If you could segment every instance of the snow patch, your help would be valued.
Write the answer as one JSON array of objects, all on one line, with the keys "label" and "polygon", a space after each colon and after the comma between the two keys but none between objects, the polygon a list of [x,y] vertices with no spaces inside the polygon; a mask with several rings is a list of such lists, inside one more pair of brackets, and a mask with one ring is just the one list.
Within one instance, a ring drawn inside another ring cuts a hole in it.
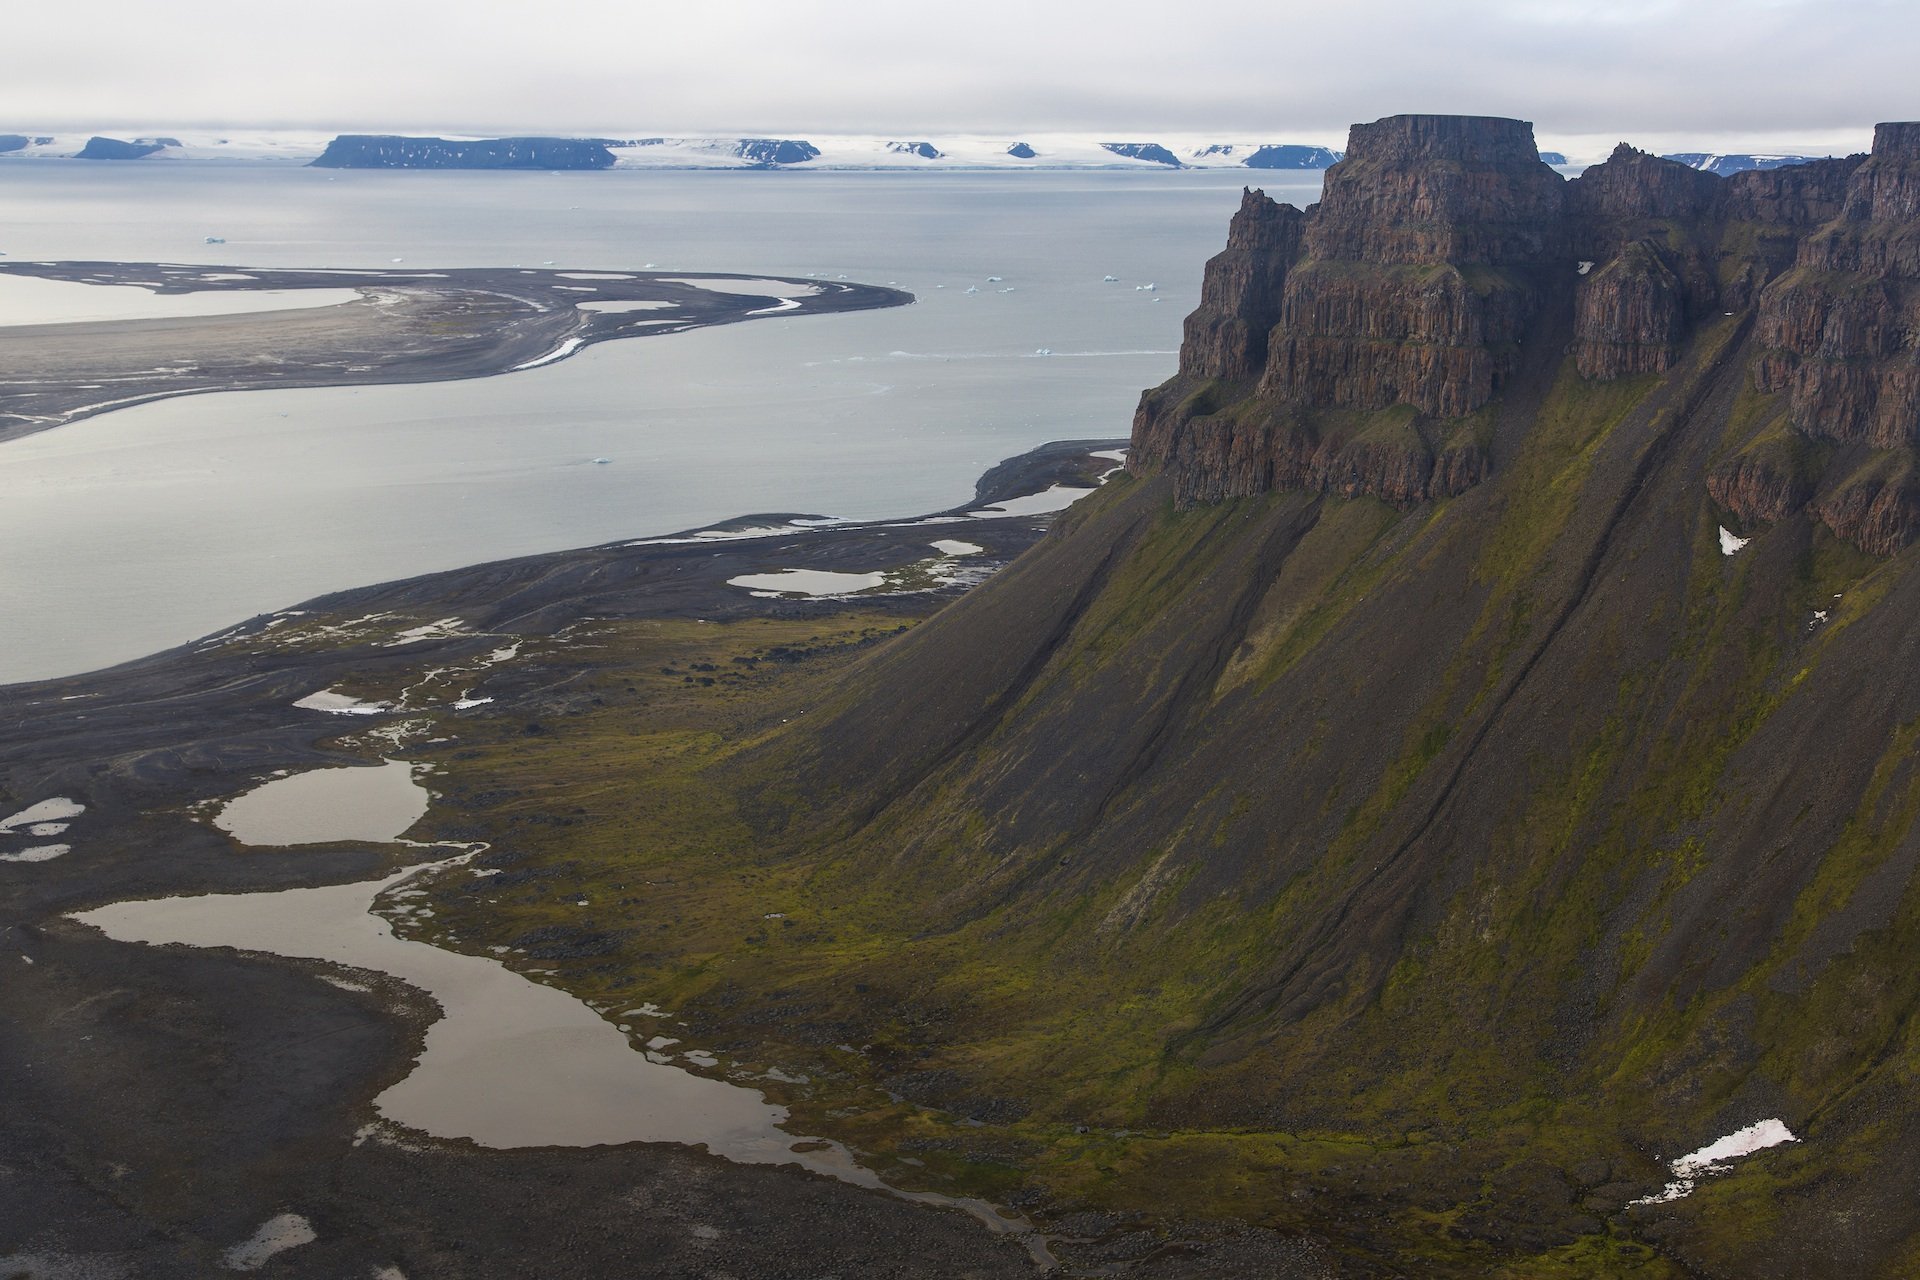
[{"label": "snow patch", "polygon": [[79,816],[84,813],[86,806],[65,797],[54,797],[36,803],[0,822],[0,834],[9,834],[18,826],[40,823],[65,821]]},{"label": "snow patch", "polygon": [[320,711],[334,714],[361,715],[380,714],[394,709],[389,702],[365,702],[329,689],[325,689],[306,696],[293,703],[295,707]]},{"label": "snow patch", "polygon": [[249,1239],[227,1249],[222,1256],[222,1265],[229,1270],[250,1271],[258,1270],[280,1252],[317,1240],[317,1235],[308,1220],[296,1214],[286,1213],[275,1216],[263,1223]]},{"label": "snow patch", "polygon": [[583,339],[576,337],[566,339],[557,349],[533,359],[511,367],[510,371],[520,371],[539,367],[561,359],[569,355],[582,345]]},{"label": "snow patch", "polygon": [[1658,1193],[1629,1202],[1636,1205],[1666,1203],[1683,1197],[1691,1192],[1699,1179],[1726,1172],[1729,1161],[1745,1157],[1770,1147],[1800,1141],[1780,1119],[1769,1118],[1740,1129],[1671,1162],[1669,1166],[1674,1178]]},{"label": "snow patch", "polygon": [[1751,541],[1751,537],[1742,538],[1735,535],[1723,526],[1718,529],[1720,550],[1724,556],[1732,556],[1738,552]]},{"label": "snow patch", "polygon": [[0,854],[0,862],[15,863],[34,863],[47,861],[63,856],[71,851],[71,845],[65,844],[30,847],[13,853]]}]

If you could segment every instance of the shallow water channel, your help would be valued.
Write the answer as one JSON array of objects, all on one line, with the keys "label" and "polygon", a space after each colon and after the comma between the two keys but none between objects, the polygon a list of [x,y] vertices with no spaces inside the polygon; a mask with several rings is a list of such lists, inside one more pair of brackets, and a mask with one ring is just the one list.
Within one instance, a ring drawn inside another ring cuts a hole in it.
[{"label": "shallow water channel", "polygon": [[[669,1026],[651,1007],[635,1008],[619,1026],[563,991],[540,984],[491,959],[395,937],[387,919],[372,912],[377,897],[393,890],[396,916],[426,909],[406,906],[406,883],[426,873],[472,874],[464,867],[479,845],[444,858],[352,884],[241,894],[217,894],[121,902],[75,915],[121,942],[238,948],[388,974],[428,994],[442,1007],[411,1073],[374,1100],[383,1118],[425,1134],[497,1147],[667,1142],[699,1147],[738,1163],[795,1164],[849,1183],[968,1212],[996,1231],[1022,1235],[1037,1260],[1046,1260],[1046,1244],[1019,1219],[1006,1217],[982,1201],[895,1191],[838,1145],[783,1132],[788,1113],[753,1089],[700,1075],[642,1052],[638,1043]],[[394,840],[425,811],[428,795],[404,761],[378,767],[315,770],[272,780],[224,806],[214,823],[250,843],[314,843],[329,840]],[[363,835],[374,813],[385,815],[378,834]],[[329,979],[353,987],[351,975]]]}]

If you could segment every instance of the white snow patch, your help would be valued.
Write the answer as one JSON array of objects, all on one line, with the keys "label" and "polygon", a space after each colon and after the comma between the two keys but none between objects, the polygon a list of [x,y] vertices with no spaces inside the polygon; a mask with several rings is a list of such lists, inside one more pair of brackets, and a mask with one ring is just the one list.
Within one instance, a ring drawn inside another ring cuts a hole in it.
[{"label": "white snow patch", "polygon": [[286,1213],[275,1216],[263,1223],[249,1239],[227,1249],[222,1256],[222,1265],[230,1270],[247,1271],[257,1270],[273,1257],[286,1250],[314,1241],[318,1237],[308,1220],[296,1214]]},{"label": "white snow patch", "polygon": [[1771,1147],[1799,1140],[1780,1119],[1769,1118],[1740,1129],[1671,1162],[1669,1167],[1674,1177],[1661,1192],[1629,1202],[1633,1204],[1659,1204],[1679,1199],[1690,1193],[1700,1178],[1726,1172],[1729,1161],[1745,1157]]},{"label": "white snow patch", "polygon": [[1718,528],[1720,549],[1724,556],[1732,556],[1738,552],[1751,541],[1751,537],[1744,538],[1738,537],[1722,526]]},{"label": "white snow patch", "polygon": [[71,844],[56,844],[27,848],[14,853],[0,854],[0,862],[17,863],[34,863],[52,860],[71,852]]},{"label": "white snow patch", "polygon": [[1577,273],[1582,276],[1587,275],[1592,269],[1595,264],[1592,260],[1581,260],[1577,265]]},{"label": "white snow patch", "polygon": [[385,643],[382,647],[398,647],[431,639],[450,638],[465,634],[466,626],[464,620],[456,616],[451,616],[398,632],[393,639]]},{"label": "white snow patch", "polygon": [[[47,837],[61,834],[67,830],[69,824],[64,822],[47,822],[34,824],[27,828],[27,834],[38,837]],[[1825,617],[1824,612],[1818,615],[1823,621]]]},{"label": "white snow patch", "polygon": [[583,340],[577,337],[567,339],[556,349],[544,355],[512,367],[510,371],[518,371],[536,368],[563,358],[580,347]]},{"label": "white snow patch", "polygon": [[985,549],[980,545],[953,539],[934,540],[930,545],[946,556],[964,556],[978,554]]},{"label": "white snow patch", "polygon": [[389,702],[365,702],[329,689],[325,689],[303,697],[292,704],[296,707],[335,714],[358,715],[380,714],[394,709]]},{"label": "white snow patch", "polygon": [[84,813],[85,806],[65,797],[54,797],[36,803],[0,822],[0,834],[9,833],[18,826],[37,823],[63,821],[77,817]]},{"label": "white snow patch", "polygon": [[481,697],[465,697],[457,700],[452,704],[455,710],[463,710],[491,703],[495,700],[490,695]]}]

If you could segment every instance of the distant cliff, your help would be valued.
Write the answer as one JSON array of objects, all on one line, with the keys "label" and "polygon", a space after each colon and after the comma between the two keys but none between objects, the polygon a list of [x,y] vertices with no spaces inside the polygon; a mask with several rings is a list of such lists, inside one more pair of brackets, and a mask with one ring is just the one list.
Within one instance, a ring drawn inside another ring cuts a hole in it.
[{"label": "distant cliff", "polygon": [[347,168],[596,170],[613,167],[615,160],[606,140],[542,137],[501,138],[472,141],[454,141],[433,137],[411,137],[388,135],[343,135],[334,139],[313,163],[314,167]]},{"label": "distant cliff", "polygon": [[102,136],[95,136],[90,138],[84,147],[73,156],[77,159],[94,160],[137,160],[159,152],[171,145],[179,145],[170,139],[158,138],[143,138],[130,141]]},{"label": "distant cliff", "polygon": [[1545,368],[1564,349],[1582,379],[1599,382],[1668,372],[1710,321],[1751,314],[1750,385],[1760,398],[1745,407],[1708,487],[1736,524],[1776,521],[1803,509],[1844,539],[1883,555],[1920,535],[1920,227],[1920,124],[1880,125],[1871,156],[1739,169],[1729,177],[1622,145],[1604,162],[1565,182],[1537,157],[1528,124],[1498,119],[1404,116],[1355,127],[1345,158],[1328,171],[1323,201],[1305,214],[1249,190],[1230,228],[1227,249],[1207,265],[1201,305],[1187,323],[1178,376],[1142,397],[1130,466],[1168,472],[1183,502],[1297,488],[1418,501],[1455,495],[1487,475],[1490,413],[1532,345]]}]

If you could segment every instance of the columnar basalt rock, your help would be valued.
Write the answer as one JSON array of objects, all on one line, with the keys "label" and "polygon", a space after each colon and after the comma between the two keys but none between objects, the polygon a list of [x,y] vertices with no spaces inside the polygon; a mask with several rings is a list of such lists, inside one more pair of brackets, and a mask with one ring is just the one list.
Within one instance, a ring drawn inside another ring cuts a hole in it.
[{"label": "columnar basalt rock", "polygon": [[[1457,493],[1481,477],[1487,463],[1477,447],[1457,448],[1442,420],[1468,416],[1488,404],[1509,372],[1540,297],[1539,279],[1565,258],[1562,179],[1538,159],[1530,126],[1515,120],[1404,115],[1353,128],[1345,159],[1329,170],[1323,200],[1306,215],[1250,192],[1234,220],[1227,250],[1209,263],[1201,308],[1188,321],[1179,377],[1142,400],[1131,464],[1139,468],[1171,466],[1183,500],[1200,501],[1281,487],[1302,487],[1410,502]],[[1387,431],[1346,420],[1318,421],[1325,411],[1389,411],[1406,414]],[[1224,395],[1236,401],[1232,414],[1217,413]],[[1230,396],[1216,382],[1241,384]]]},{"label": "columnar basalt rock", "polygon": [[1328,171],[1323,199],[1305,213],[1246,192],[1224,251],[1208,264],[1201,307],[1187,320],[1179,376],[1141,399],[1130,466],[1170,472],[1180,501],[1197,503],[1287,487],[1412,503],[1460,494],[1487,474],[1482,412],[1501,394],[1530,335],[1571,332],[1567,353],[1582,378],[1603,381],[1676,369],[1697,326],[1752,310],[1753,385],[1781,405],[1760,412],[1710,475],[1711,497],[1740,521],[1780,521],[1804,510],[1842,537],[1877,553],[1896,549],[1920,531],[1920,482],[1912,482],[1920,433],[1920,124],[1879,125],[1872,154],[1718,177],[1625,145],[1569,183],[1538,160],[1529,124],[1497,118],[1402,116],[1353,127],[1345,159]]},{"label": "columnar basalt rock", "polygon": [[1206,264],[1199,308],[1186,319],[1181,355],[1181,373],[1195,377],[1240,379],[1256,377],[1264,367],[1267,335],[1279,318],[1279,304],[1288,269],[1299,255],[1304,214],[1291,206],[1277,203],[1260,191],[1244,190],[1242,204],[1230,223],[1226,248]]},{"label": "columnar basalt rock", "polygon": [[1323,197],[1305,233],[1306,262],[1288,276],[1261,391],[1283,403],[1377,410],[1401,403],[1435,416],[1462,417],[1486,404],[1509,371],[1523,330],[1538,301],[1529,273],[1564,257],[1562,179],[1538,159],[1530,125],[1516,120],[1404,115],[1353,128],[1345,158],[1328,171]]},{"label": "columnar basalt rock", "polygon": [[1574,358],[1583,377],[1605,379],[1634,374],[1667,371],[1676,361],[1687,324],[1687,290],[1654,244],[1635,240],[1603,267],[1582,276],[1576,291]]},{"label": "columnar basalt rock", "polygon": [[1887,448],[1920,444],[1920,124],[1882,124],[1876,130],[1874,151],[1850,176],[1841,213],[1802,242],[1794,269],[1765,291],[1760,300],[1758,338],[1766,352],[1756,367],[1756,383],[1764,390],[1789,393],[1795,428],[1810,436]]}]

